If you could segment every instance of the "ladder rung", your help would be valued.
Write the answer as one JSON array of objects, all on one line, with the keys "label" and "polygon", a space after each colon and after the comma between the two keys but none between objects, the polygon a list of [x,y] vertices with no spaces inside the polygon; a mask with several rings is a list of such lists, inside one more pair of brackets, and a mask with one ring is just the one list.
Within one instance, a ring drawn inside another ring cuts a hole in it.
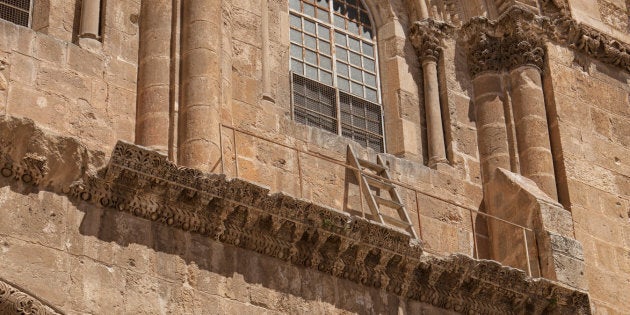
[{"label": "ladder rung", "polygon": [[360,159],[358,159],[360,165],[367,168],[379,173],[383,171],[387,169],[383,166],[366,160]]},{"label": "ladder rung", "polygon": [[383,189],[390,190],[395,189],[395,186],[391,184],[375,178],[368,176],[366,176],[364,175],[369,185],[374,187]]},{"label": "ladder rung", "polygon": [[395,224],[400,226],[407,227],[411,227],[412,225],[411,223],[392,217],[388,215],[381,214],[381,216],[384,220]]},{"label": "ladder rung", "polygon": [[392,208],[397,210],[402,208],[404,206],[403,205],[399,203],[392,200],[383,198],[379,196],[374,196],[376,202],[379,204]]}]

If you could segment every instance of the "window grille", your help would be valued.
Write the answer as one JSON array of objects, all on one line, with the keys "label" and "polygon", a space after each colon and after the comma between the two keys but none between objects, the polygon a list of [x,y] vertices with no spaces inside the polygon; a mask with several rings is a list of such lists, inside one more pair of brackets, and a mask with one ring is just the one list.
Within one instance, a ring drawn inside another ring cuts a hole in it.
[{"label": "window grille", "polygon": [[299,122],[343,135],[380,152],[384,152],[383,123],[380,99],[376,45],[368,12],[359,0],[290,0],[290,68],[292,73],[293,105],[294,119]]},{"label": "window grille", "polygon": [[11,22],[19,25],[29,27],[30,23],[32,4],[32,0],[0,0],[0,18]]}]

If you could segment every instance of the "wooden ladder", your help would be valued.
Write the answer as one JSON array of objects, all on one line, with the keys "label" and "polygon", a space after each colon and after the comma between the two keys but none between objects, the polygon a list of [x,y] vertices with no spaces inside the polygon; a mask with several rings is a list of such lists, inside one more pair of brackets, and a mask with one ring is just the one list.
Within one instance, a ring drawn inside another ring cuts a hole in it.
[{"label": "wooden ladder", "polygon": [[[351,146],[348,144],[347,155],[347,164],[357,180],[359,186],[362,194],[366,200],[372,215],[373,220],[384,225],[387,224],[394,225],[407,231],[412,238],[419,239],[414,228],[407,211],[395,187],[389,180],[391,179],[389,171],[381,157],[377,155],[377,164],[363,159],[358,159]],[[397,218],[384,214],[380,210],[380,206],[385,206],[394,209],[398,212],[399,218]],[[378,193],[381,190],[389,191],[390,199],[384,198]],[[366,169],[375,173],[365,173]]]}]

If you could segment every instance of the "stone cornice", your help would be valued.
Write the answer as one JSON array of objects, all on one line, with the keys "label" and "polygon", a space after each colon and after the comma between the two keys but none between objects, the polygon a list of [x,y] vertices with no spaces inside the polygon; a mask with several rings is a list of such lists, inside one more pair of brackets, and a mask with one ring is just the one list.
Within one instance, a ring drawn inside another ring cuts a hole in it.
[{"label": "stone cornice", "polygon": [[587,55],[597,60],[620,68],[626,71],[630,71],[630,44],[622,42],[587,25],[575,21],[571,16],[568,4],[563,0],[542,0],[542,16],[532,12],[526,8],[515,5],[503,14],[496,20],[490,20],[484,17],[473,18],[457,32],[459,38],[468,44],[469,50],[470,71],[473,76],[484,71],[506,69],[523,64],[531,64],[543,68],[545,41],[551,41],[567,46],[576,51]]},{"label": "stone cornice", "polygon": [[212,239],[365,285],[382,289],[394,294],[463,313],[509,314],[516,312],[540,313],[553,309],[561,313],[590,314],[589,298],[585,293],[565,287],[544,279],[527,278],[522,271],[502,266],[492,261],[480,261],[461,255],[440,258],[425,254],[419,245],[412,244],[409,236],[368,221],[281,194],[270,195],[267,189],[241,180],[226,180],[223,175],[208,174],[174,165],[164,155],[119,141],[106,169],[82,182],[71,186],[65,192],[75,200],[122,211],[188,231],[202,234]]},{"label": "stone cornice", "polygon": [[31,295],[0,279],[0,314],[21,314],[44,315],[51,315],[62,314],[47,306]]},{"label": "stone cornice", "polygon": [[[88,151],[77,143],[60,147],[61,140],[36,129],[40,141],[31,145],[30,137],[21,138],[13,131],[36,127],[30,122],[10,119],[0,122],[0,132],[12,136],[7,142],[0,142],[0,184],[24,185],[68,196],[74,203],[86,206],[114,209],[192,233],[197,233],[216,241],[246,249],[290,263],[418,301],[463,313],[500,314],[552,312],[566,314],[590,314],[588,294],[545,279],[530,279],[522,271],[502,266],[494,261],[478,260],[462,255],[454,255],[444,258],[428,255],[405,234],[374,223],[282,194],[270,195],[268,189],[240,180],[227,180],[223,175],[205,174],[197,170],[176,166],[163,155],[122,141],[116,145],[108,164],[97,172],[86,172],[100,162],[100,153]],[[63,184],[76,166],[81,168],[72,184]],[[65,164],[57,159],[66,156]]]},{"label": "stone cornice", "polygon": [[442,43],[443,39],[451,35],[454,29],[454,27],[446,23],[430,19],[426,19],[415,22],[411,28],[409,36],[412,43],[419,57],[420,61],[429,60],[438,61],[443,45]]}]

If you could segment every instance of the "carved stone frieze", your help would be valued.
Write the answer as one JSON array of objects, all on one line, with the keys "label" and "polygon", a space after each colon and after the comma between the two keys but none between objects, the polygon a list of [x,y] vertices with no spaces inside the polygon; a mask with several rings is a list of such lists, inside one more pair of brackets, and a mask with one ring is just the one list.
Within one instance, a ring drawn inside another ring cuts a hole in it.
[{"label": "carved stone frieze", "polygon": [[415,22],[411,28],[409,37],[421,62],[428,59],[436,61],[438,60],[443,46],[442,41],[452,34],[454,27],[444,22],[437,21],[432,19],[426,19]]},{"label": "carved stone frieze", "polygon": [[[337,277],[384,290],[393,294],[431,304],[438,307],[464,313],[507,314],[529,311],[537,313],[553,310],[561,313],[590,314],[588,295],[545,279],[529,279],[522,271],[502,266],[495,262],[477,260],[461,255],[440,258],[427,254],[405,234],[374,223],[282,194],[270,195],[267,189],[241,180],[228,180],[222,175],[208,174],[174,165],[164,155],[120,141],[115,148],[108,165],[97,174],[76,182],[61,192],[76,202],[122,211],[193,233],[199,233],[217,241],[236,246]],[[25,181],[21,174],[36,173],[37,165],[30,163],[16,167],[3,155],[5,169],[12,171],[7,180]]]},{"label": "carved stone frieze", "polygon": [[36,298],[9,284],[1,280],[0,281],[0,314],[22,314],[45,315],[61,314],[50,307],[45,305]]}]

